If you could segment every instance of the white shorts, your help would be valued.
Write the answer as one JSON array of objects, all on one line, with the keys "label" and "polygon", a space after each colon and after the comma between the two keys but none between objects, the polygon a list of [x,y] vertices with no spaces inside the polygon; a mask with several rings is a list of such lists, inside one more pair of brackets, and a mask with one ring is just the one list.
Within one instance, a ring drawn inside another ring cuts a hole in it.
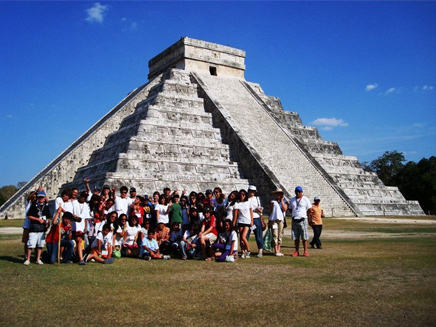
[{"label": "white shorts", "polygon": [[36,247],[41,248],[45,246],[45,232],[33,232],[29,233],[29,238],[27,244],[28,248],[32,249]]},{"label": "white shorts", "polygon": [[208,237],[210,244],[212,244],[217,240],[217,236],[216,235],[212,233],[209,233],[204,236]]}]

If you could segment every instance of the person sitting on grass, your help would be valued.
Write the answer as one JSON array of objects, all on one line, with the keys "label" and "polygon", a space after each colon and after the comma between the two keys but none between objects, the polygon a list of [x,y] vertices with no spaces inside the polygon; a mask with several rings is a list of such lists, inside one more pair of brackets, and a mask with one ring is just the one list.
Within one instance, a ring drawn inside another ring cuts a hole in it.
[{"label": "person sitting on grass", "polygon": [[51,217],[50,211],[46,199],[46,195],[44,191],[39,191],[37,194],[37,202],[32,203],[27,214],[30,221],[29,233],[29,237],[27,245],[27,256],[24,265],[29,265],[32,249],[36,249],[36,263],[42,265],[43,263],[41,260],[41,251],[45,244],[45,233],[47,225]]},{"label": "person sitting on grass", "polygon": [[172,231],[170,235],[170,241],[172,249],[172,253],[174,254],[179,252],[180,248],[180,243],[183,237],[183,232],[180,228],[180,224],[177,222],[173,222],[172,225]]},{"label": "person sitting on grass", "polygon": [[230,261],[230,262],[234,261],[234,257],[238,250],[238,241],[237,243],[238,238],[236,233],[233,229],[232,222],[229,220],[224,220],[224,228],[225,232],[220,234],[218,239],[219,241],[213,244],[213,248],[216,250],[215,255],[215,260],[218,262]]},{"label": "person sitting on grass", "polygon": [[188,229],[184,232],[182,240],[180,242],[180,248],[182,259],[182,260],[186,260],[188,258],[193,259],[196,254],[197,249],[198,247],[197,246],[199,242],[198,231],[198,225],[194,224],[192,224],[189,229]]},{"label": "person sitting on grass", "polygon": [[157,224],[157,231],[155,235],[155,237],[160,249],[160,252],[166,255],[169,255],[171,251],[171,245],[169,241],[170,237],[170,229],[163,224],[162,222]]},{"label": "person sitting on grass", "polygon": [[201,247],[202,259],[209,261],[212,259],[212,253],[211,249],[212,245],[217,239],[218,234],[216,228],[216,221],[215,217],[211,214],[212,210],[210,206],[206,206],[203,211],[204,217],[202,224],[201,230],[199,234]]},{"label": "person sitting on grass", "polygon": [[112,256],[112,241],[113,237],[110,224],[106,223],[103,227],[103,231],[99,233],[91,246],[91,253],[86,257],[85,255],[85,262],[92,260],[92,259],[98,262],[106,264],[111,264],[116,260]]},{"label": "person sitting on grass", "polygon": [[143,239],[143,243],[141,248],[142,256],[141,254],[142,259],[146,260],[157,259],[162,259],[169,260],[171,257],[168,255],[164,255],[160,253],[160,251],[159,246],[155,238],[155,233],[153,229],[149,229],[147,233],[147,237]]},{"label": "person sitting on grass", "polygon": [[138,217],[134,216],[131,216],[124,235],[123,248],[123,252],[125,256],[132,257],[138,257],[139,255],[139,248],[137,244],[138,239],[140,232],[141,229],[138,223]]},{"label": "person sitting on grass", "polygon": [[74,205],[74,214],[80,218],[81,218],[81,221],[75,221],[73,224],[73,233],[76,246],[77,253],[79,257],[79,264],[84,265],[85,263],[83,259],[83,255],[85,232],[87,229],[87,222],[91,217],[89,206],[86,202],[87,194],[86,192],[82,192],[79,197],[77,201]]}]

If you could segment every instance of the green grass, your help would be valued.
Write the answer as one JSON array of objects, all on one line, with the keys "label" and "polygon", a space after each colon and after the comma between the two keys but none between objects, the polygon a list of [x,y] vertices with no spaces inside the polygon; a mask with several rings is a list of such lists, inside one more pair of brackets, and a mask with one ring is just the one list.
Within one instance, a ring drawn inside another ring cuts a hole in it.
[{"label": "green grass", "polygon": [[23,223],[24,223],[24,219],[10,219],[4,220],[6,219],[0,219],[0,228],[3,227],[22,227]]},{"label": "green grass", "polygon": [[[436,234],[417,237],[371,239],[327,239],[322,243],[326,250],[311,250],[309,258],[288,256],[294,249],[289,237],[284,237],[284,259],[267,254],[261,259],[255,258],[229,263],[172,260],[147,262],[137,259],[121,258],[112,265],[90,264],[85,266],[71,265],[22,266],[22,246],[18,237],[0,238],[0,282],[2,293],[0,300],[0,325],[59,325],[188,326],[281,326],[298,325],[325,326],[352,325],[421,326],[434,325],[436,320]],[[325,228],[341,229],[341,223],[329,224],[326,219]],[[253,238],[250,243],[254,253],[256,249]],[[347,221],[342,221],[342,229],[347,227]],[[359,228],[373,228],[364,223]]]}]

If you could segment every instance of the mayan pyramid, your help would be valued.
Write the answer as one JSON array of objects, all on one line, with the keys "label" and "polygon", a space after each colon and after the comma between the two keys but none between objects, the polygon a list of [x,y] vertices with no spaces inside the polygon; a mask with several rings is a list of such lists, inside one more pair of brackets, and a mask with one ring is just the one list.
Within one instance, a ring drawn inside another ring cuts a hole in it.
[{"label": "mayan pyramid", "polygon": [[257,186],[263,205],[267,207],[270,191],[278,187],[284,190],[287,196],[292,196],[295,186],[301,185],[309,198],[319,194],[327,216],[402,215],[422,215],[423,211],[416,201],[406,201],[397,188],[384,186],[375,173],[364,172],[356,157],[344,156],[336,143],[323,141],[315,128],[304,126],[297,113],[284,110],[278,98],[265,95],[260,85],[245,81],[245,51],[185,37],[149,61],[149,82],[134,90],[48,165],[0,208],[0,216],[12,218],[24,217],[24,198],[26,193],[43,184],[49,198],[57,197],[61,189],[76,186],[83,189],[83,178],[91,178],[91,187],[107,184],[117,186],[135,186],[139,194],[149,194],[164,187],[200,191],[219,186],[227,193],[235,189],[246,188],[250,183]]}]

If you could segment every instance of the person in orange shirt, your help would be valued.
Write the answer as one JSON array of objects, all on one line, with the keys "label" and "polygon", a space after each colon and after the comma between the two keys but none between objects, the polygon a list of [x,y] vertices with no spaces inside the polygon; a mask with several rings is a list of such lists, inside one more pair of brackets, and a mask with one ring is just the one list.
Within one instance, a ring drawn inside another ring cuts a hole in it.
[{"label": "person in orange shirt", "polygon": [[321,200],[319,196],[314,197],[314,203],[311,208],[310,211],[309,223],[313,230],[314,234],[312,241],[310,243],[311,248],[315,248],[322,249],[322,245],[320,239],[321,234],[322,230],[322,218],[324,218],[325,217],[321,206],[320,203]]}]

